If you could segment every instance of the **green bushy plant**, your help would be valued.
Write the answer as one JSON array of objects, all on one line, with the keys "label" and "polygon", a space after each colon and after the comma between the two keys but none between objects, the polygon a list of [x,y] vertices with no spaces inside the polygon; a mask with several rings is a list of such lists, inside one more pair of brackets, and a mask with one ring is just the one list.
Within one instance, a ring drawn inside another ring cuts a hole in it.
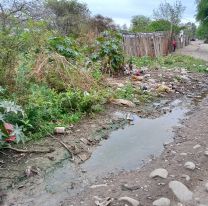
[{"label": "green bushy plant", "polygon": [[101,36],[97,38],[96,45],[97,45],[96,50],[92,56],[93,61],[100,60],[104,63],[103,64],[104,69],[109,68],[114,70],[112,71],[118,71],[122,66],[124,62],[124,56],[122,46],[122,35],[118,33],[115,31],[105,31],[107,32],[103,32]]},{"label": "green bushy plant", "polygon": [[50,37],[48,41],[50,48],[50,49],[54,50],[60,54],[66,57],[67,58],[77,59],[80,54],[78,48],[78,42],[77,42],[73,39],[69,37]]},{"label": "green bushy plant", "polygon": [[[24,142],[25,140],[24,129],[22,125],[21,126],[21,121],[22,121],[24,117],[24,113],[22,108],[14,102],[12,101],[1,99],[0,100],[0,147],[4,145],[6,141],[12,138],[12,141],[17,142],[15,143]],[[12,129],[9,133],[5,127],[5,124],[10,124],[12,128]],[[3,91],[1,87],[0,93],[2,93],[4,90]],[[16,138],[13,139],[13,136],[14,137]]]}]

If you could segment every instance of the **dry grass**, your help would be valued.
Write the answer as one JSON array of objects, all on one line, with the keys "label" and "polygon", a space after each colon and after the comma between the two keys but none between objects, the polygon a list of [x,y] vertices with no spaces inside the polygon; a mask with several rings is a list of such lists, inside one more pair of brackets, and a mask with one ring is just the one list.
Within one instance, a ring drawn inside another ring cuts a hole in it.
[{"label": "dry grass", "polygon": [[60,90],[66,89],[70,87],[81,89],[87,91],[91,89],[92,87],[96,87],[99,86],[98,82],[93,78],[91,74],[90,69],[86,69],[81,63],[72,62],[68,61],[65,57],[55,53],[48,54],[48,53],[43,52],[38,55],[32,71],[32,73],[30,73],[30,78],[35,78],[36,81],[41,82],[45,82],[56,89],[62,89]]}]

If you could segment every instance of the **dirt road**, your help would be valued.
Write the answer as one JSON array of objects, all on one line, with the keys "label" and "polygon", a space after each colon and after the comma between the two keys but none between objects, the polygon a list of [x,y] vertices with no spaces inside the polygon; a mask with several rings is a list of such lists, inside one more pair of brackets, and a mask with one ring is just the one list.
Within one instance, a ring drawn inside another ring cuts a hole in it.
[{"label": "dirt road", "polygon": [[[26,155],[5,153],[6,157],[10,154],[11,160],[10,164],[0,158],[2,177],[0,181],[1,188],[11,182],[9,189],[5,189],[4,206],[96,206],[135,206],[139,205],[148,206],[152,205],[159,206],[204,206],[208,205],[208,156],[208,96],[208,76],[204,74],[188,72],[183,69],[175,70],[147,70],[145,82],[150,85],[159,84],[167,85],[173,88],[169,92],[161,94],[154,102],[146,105],[140,104],[134,108],[115,107],[111,105],[107,107],[105,112],[92,118],[87,118],[70,129],[69,134],[60,138],[70,147],[73,142],[74,154],[78,149],[77,156],[85,163],[75,164],[70,162],[68,153],[65,148],[53,139],[48,138],[36,144],[40,147],[55,147],[55,153],[42,155],[34,154]],[[126,78],[115,80],[117,84],[126,84]],[[190,48],[196,48],[198,44],[185,48],[191,53],[197,53]],[[26,177],[24,171],[31,174],[31,166],[35,166],[33,175]],[[123,123],[123,119],[128,119],[128,125]],[[103,141],[98,140],[97,136],[102,136]],[[31,149],[28,144],[26,149]]]},{"label": "dirt road", "polygon": [[192,41],[190,45],[181,49],[179,49],[175,52],[178,54],[186,55],[201,59],[206,60],[204,61],[208,61],[208,44],[204,44],[203,41]]}]

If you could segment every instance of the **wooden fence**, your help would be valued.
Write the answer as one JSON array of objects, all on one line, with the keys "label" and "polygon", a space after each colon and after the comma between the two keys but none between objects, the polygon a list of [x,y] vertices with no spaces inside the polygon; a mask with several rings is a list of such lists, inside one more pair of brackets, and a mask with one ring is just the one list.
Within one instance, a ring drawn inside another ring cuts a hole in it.
[{"label": "wooden fence", "polygon": [[[171,43],[170,34],[167,32],[157,32],[155,33],[148,33],[128,34],[123,34],[123,48],[125,53],[129,56],[139,56],[137,57],[146,56],[156,57],[159,56],[166,56],[171,50]],[[176,39],[178,48],[181,48],[189,44],[189,39],[185,36],[178,36]]]}]

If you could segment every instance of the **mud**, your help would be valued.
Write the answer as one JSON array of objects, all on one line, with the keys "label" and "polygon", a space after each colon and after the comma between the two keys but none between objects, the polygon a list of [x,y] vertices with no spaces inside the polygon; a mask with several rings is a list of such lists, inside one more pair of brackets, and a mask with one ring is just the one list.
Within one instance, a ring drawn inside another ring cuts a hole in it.
[{"label": "mud", "polygon": [[[107,105],[105,112],[83,119],[80,124],[71,126],[68,130],[68,134],[64,136],[59,136],[65,143],[74,149],[75,157],[75,163],[69,162],[70,154],[58,142],[49,137],[37,143],[30,143],[24,146],[25,149],[55,148],[55,153],[43,155],[32,154],[28,155],[13,153],[4,150],[0,157],[1,173],[4,177],[0,179],[0,184],[7,194],[4,205],[73,205],[94,205],[93,195],[110,196],[119,197],[121,184],[116,177],[120,179],[124,174],[128,180],[129,184],[135,183],[132,178],[144,178],[142,177],[134,177],[135,173],[131,171],[142,167],[150,161],[154,161],[155,157],[159,157],[164,148],[164,143],[166,148],[169,142],[176,138],[173,132],[173,127],[177,125],[184,116],[187,111],[190,116],[207,95],[207,75],[190,73],[188,75],[193,81],[181,81],[176,84],[178,92],[161,95],[155,98],[154,102],[148,103],[140,103],[136,108],[132,109]],[[162,71],[149,71],[152,78],[169,83],[174,80],[176,76],[180,75],[180,71]],[[32,165],[38,167],[41,171],[39,175],[27,179],[24,172],[27,167]],[[118,181],[118,183],[114,182],[111,187],[106,190],[102,188],[95,190],[93,194],[88,196],[90,184],[110,184],[111,181]],[[126,116],[129,112],[133,114],[134,121],[129,125]],[[117,194],[111,195],[112,191],[108,194],[111,189]],[[133,176],[128,177],[128,169]],[[118,79],[122,82],[126,82],[126,79]],[[76,198],[76,194],[83,195]],[[9,161],[4,161],[10,156]],[[97,147],[98,143],[102,146]]]}]

